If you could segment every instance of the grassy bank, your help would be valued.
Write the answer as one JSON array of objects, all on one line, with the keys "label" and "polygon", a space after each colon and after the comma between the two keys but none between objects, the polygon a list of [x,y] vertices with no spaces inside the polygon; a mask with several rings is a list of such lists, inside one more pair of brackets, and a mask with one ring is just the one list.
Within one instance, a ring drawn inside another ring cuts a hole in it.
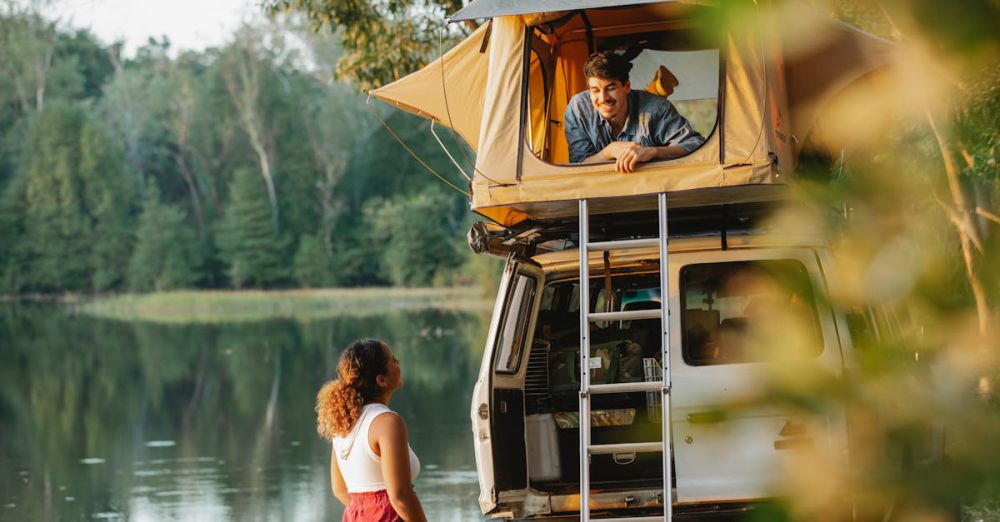
[{"label": "grassy bank", "polygon": [[343,315],[369,314],[402,309],[440,308],[478,312],[491,309],[493,302],[492,296],[486,296],[480,287],[455,287],[451,288],[375,288],[257,291],[181,291],[104,297],[70,304],[76,312],[98,317],[132,321],[146,321],[170,323],[205,323],[251,321],[281,318],[305,321]]}]

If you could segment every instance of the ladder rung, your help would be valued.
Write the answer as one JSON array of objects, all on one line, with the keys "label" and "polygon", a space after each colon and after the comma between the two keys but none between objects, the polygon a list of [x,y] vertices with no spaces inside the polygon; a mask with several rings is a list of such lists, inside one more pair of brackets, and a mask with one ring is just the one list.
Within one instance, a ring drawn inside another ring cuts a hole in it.
[{"label": "ladder rung", "polygon": [[595,522],[663,522],[663,515],[656,517],[647,516],[637,517],[626,517],[604,518],[595,518],[589,519]]},{"label": "ladder rung", "polygon": [[650,247],[657,247],[659,244],[659,238],[647,238],[643,239],[619,240],[596,242],[587,243],[587,249],[595,251],[601,251],[625,249],[634,249]]},{"label": "ladder rung", "polygon": [[663,442],[645,442],[643,443],[629,443],[611,444],[589,445],[588,450],[592,455],[601,454],[632,453],[633,452],[659,452],[663,450]]},{"label": "ladder rung", "polygon": [[587,313],[588,321],[592,322],[601,321],[630,320],[655,319],[661,319],[662,310],[657,309],[650,310],[640,310],[609,312]]},{"label": "ladder rung", "polygon": [[589,388],[590,394],[604,394],[617,393],[640,392],[644,391],[649,392],[660,391],[663,387],[663,381],[640,382],[633,382],[591,385]]}]

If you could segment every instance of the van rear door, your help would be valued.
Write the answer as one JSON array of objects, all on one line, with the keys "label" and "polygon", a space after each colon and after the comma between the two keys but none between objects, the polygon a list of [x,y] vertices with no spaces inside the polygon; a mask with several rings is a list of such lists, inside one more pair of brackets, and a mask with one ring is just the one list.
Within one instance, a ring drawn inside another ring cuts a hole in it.
[{"label": "van rear door", "polygon": [[541,270],[534,266],[510,260],[504,271],[491,321],[479,375],[473,391],[471,415],[475,442],[474,447],[480,486],[479,504],[484,514],[496,509],[499,491],[522,489],[527,487],[527,462],[524,433],[524,407],[523,384],[524,361],[530,336],[530,328],[543,282]]},{"label": "van rear door", "polygon": [[[816,255],[808,249],[789,251],[752,249],[709,252],[678,253],[671,256],[671,313],[672,427],[678,503],[764,499],[771,495],[785,463],[797,448],[818,448],[846,461],[846,429],[842,413],[822,419],[804,419],[778,407],[764,403],[746,403],[760,397],[770,365],[778,355],[770,350],[801,350],[793,356],[812,359],[835,375],[842,374],[843,364],[833,311],[814,292],[824,284]],[[760,345],[759,328],[776,320],[788,346]]]}]

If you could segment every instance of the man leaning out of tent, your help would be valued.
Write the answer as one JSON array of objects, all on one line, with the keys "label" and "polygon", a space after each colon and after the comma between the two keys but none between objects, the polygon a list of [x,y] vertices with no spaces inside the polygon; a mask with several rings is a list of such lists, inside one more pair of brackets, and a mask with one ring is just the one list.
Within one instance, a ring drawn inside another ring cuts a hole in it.
[{"label": "man leaning out of tent", "polygon": [[633,172],[639,163],[660,159],[670,159],[683,156],[700,147],[704,139],[666,98],[641,90],[630,90],[629,73],[632,66],[624,57],[611,51],[599,51],[590,56],[583,67],[588,89],[575,95],[567,106],[564,119],[566,136],[569,146],[570,163],[616,162],[616,171]]}]

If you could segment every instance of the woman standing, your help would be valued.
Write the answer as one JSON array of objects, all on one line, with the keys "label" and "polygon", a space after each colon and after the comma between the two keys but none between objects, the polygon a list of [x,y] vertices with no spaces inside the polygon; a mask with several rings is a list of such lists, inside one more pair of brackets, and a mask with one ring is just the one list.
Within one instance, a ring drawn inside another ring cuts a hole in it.
[{"label": "woman standing", "polygon": [[325,384],[317,395],[318,433],[333,443],[331,462],[331,478],[334,495],[346,506],[343,522],[426,522],[426,516],[411,483],[419,472],[419,461],[408,444],[406,425],[400,416],[387,407],[391,396],[402,384],[399,361],[384,342],[372,339],[354,341],[341,355],[338,365],[338,378]]}]

